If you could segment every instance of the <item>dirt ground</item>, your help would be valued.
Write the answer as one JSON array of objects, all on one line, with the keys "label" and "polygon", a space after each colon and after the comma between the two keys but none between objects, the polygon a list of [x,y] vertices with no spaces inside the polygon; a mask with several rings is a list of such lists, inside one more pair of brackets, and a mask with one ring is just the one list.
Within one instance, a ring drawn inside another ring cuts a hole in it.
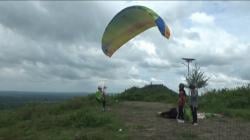
[{"label": "dirt ground", "polygon": [[117,112],[120,116],[123,121],[125,121],[126,127],[123,131],[128,131],[131,140],[250,140],[250,122],[222,117],[218,118],[211,118],[202,120],[198,120],[199,126],[193,126],[190,122],[186,122],[183,124],[178,124],[175,119],[170,119],[162,118],[157,115],[157,112],[162,111],[167,111],[173,106],[161,103],[143,102],[128,102],[121,102],[113,111]]}]

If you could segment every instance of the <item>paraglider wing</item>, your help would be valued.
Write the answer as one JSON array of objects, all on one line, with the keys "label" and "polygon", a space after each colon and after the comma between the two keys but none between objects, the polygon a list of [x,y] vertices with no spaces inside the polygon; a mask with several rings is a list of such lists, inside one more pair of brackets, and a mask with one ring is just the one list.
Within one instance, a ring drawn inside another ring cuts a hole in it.
[{"label": "paraglider wing", "polygon": [[117,14],[110,22],[106,28],[103,35],[102,40],[102,49],[105,54],[110,57],[112,56],[114,52],[131,39],[142,32],[152,27],[157,26],[162,35],[169,39],[170,35],[170,31],[161,17],[156,14],[155,12],[148,8],[143,6],[133,6],[124,9]]}]

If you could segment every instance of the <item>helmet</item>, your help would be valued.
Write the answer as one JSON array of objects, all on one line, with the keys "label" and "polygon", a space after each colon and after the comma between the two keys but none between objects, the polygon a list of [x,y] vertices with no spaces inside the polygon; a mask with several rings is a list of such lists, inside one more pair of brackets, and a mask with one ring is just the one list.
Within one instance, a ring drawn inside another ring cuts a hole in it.
[{"label": "helmet", "polygon": [[194,84],[190,84],[189,87],[191,89],[195,89],[195,85]]},{"label": "helmet", "polygon": [[186,86],[182,83],[180,83],[179,86],[180,89],[182,89]]}]

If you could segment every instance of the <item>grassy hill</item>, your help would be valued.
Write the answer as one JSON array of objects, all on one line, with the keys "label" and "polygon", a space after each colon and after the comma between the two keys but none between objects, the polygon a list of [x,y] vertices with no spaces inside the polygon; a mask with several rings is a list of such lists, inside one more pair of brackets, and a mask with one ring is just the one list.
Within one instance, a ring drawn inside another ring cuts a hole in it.
[{"label": "grassy hill", "polygon": [[[141,88],[133,87],[119,94],[107,97],[108,106],[110,110],[106,112],[101,112],[101,105],[96,102],[94,94],[84,97],[77,97],[65,101],[52,103],[31,103],[15,108],[0,110],[0,140],[70,140],[112,140],[117,139],[122,140],[129,139],[128,132],[124,131],[117,131],[121,128],[135,130],[126,126],[125,125],[126,121],[122,120],[118,112],[128,115],[136,115],[140,110],[136,112],[136,109],[150,110],[143,107],[151,107],[155,105],[153,111],[162,109],[166,106],[170,104],[175,105],[178,97],[178,94],[163,85],[147,85]],[[220,113],[233,118],[241,118],[245,120],[250,120],[250,85],[232,89],[213,90],[199,97],[199,111],[212,112]],[[132,102],[117,102],[120,101],[126,101],[145,101],[153,103],[139,102],[133,102],[134,106],[130,106],[132,110],[129,110],[129,106]],[[144,112],[152,115],[156,115],[152,111]],[[124,111],[121,110],[121,105],[123,105]],[[133,116],[128,116],[128,118],[133,118]],[[154,103],[157,102],[162,102],[165,104],[159,103]],[[134,113],[126,113],[133,111]],[[155,118],[153,119],[157,120],[159,119]]]},{"label": "grassy hill", "polygon": [[[126,134],[120,133],[118,131],[119,128],[123,127],[122,123],[119,119],[116,114],[110,111],[108,112],[102,112],[100,105],[96,102],[95,97],[93,95],[85,97],[79,97],[62,102],[58,103],[37,103],[27,104],[18,108],[4,110],[0,110],[0,140],[92,140],[96,140],[100,139],[104,140],[121,139],[126,139]],[[108,106],[111,107],[115,104],[112,99],[109,99]]]},{"label": "grassy hill", "polygon": [[122,100],[135,101],[141,101],[158,102],[175,103],[176,103],[178,96],[178,94],[170,89],[163,85],[145,85],[144,87],[140,88],[136,87],[132,87],[132,88],[126,90],[119,95],[118,94],[118,98]]},{"label": "grassy hill", "polygon": [[[202,112],[219,113],[224,115],[225,116],[236,118],[241,118],[246,120],[250,120],[250,85],[246,85],[248,86],[244,86],[233,89],[228,89],[212,90],[203,95],[199,97],[199,111]],[[176,104],[178,97],[177,93],[167,88],[166,86],[162,85],[147,85],[141,88],[135,87],[126,90],[117,96],[120,100],[135,101],[159,102],[161,102],[176,105]]]},{"label": "grassy hill", "polygon": [[[126,128],[117,113],[111,111],[103,112],[101,110],[101,105],[97,103],[94,94],[83,97],[77,97],[59,102],[39,102],[20,104],[20,107],[7,108],[0,110],[0,140],[49,140],[97,140],[128,139],[127,133],[117,131],[121,128]],[[119,103],[117,100],[133,100],[173,102],[178,95],[163,85],[149,85],[142,88],[136,88],[134,87],[125,91],[120,94],[107,97],[107,107],[115,109]],[[14,101],[11,97],[11,101]]]}]

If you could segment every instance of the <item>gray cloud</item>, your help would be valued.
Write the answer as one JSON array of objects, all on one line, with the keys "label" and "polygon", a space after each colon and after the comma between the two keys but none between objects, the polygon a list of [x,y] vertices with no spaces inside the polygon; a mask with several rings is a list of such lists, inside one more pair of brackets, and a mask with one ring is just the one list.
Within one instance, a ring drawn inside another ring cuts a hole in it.
[{"label": "gray cloud", "polygon": [[[249,69],[248,60],[249,45],[236,36],[225,31],[229,30],[216,25],[216,17],[214,28],[205,28],[192,23],[189,18],[193,13],[203,11],[210,13],[208,8],[203,7],[210,7],[214,8],[213,4],[201,2],[185,2],[181,3],[177,2],[111,2],[37,2],[1,2],[0,7],[0,79],[0,88],[4,90],[19,90],[76,91],[93,91],[99,83],[104,81],[109,87],[109,91],[120,91],[131,86],[142,86],[146,83],[151,81],[156,82],[162,82],[171,88],[176,89],[179,82],[183,82],[187,69],[182,63],[181,57],[194,57],[203,70],[212,75],[215,73],[223,73],[222,79],[227,80],[231,78],[235,81],[246,80],[250,80],[248,72]],[[152,28],[144,32],[127,43],[122,47],[110,58],[104,55],[101,49],[101,38],[106,26],[115,14],[124,8],[135,4],[148,6],[157,12],[167,23],[171,29],[172,33],[170,41],[161,36],[157,28]],[[218,33],[216,40],[211,36],[209,31]],[[220,10],[221,4],[219,2],[217,6],[217,12],[224,12]],[[210,85],[216,85],[217,79],[212,79]],[[240,48],[236,50],[233,46]],[[218,46],[222,46],[218,51]],[[227,6],[221,6],[227,9]],[[223,15],[227,13],[220,13]],[[235,8],[240,11],[236,6]]]},{"label": "gray cloud", "polygon": [[99,3],[93,2],[94,3],[84,2],[75,3],[67,2],[9,2],[3,2],[0,6],[0,21],[4,26],[8,28],[32,39],[39,40],[48,40],[64,42],[70,42],[79,40],[83,39],[100,40],[103,30],[103,24],[110,20],[102,13],[108,13],[109,9],[104,9]]}]

